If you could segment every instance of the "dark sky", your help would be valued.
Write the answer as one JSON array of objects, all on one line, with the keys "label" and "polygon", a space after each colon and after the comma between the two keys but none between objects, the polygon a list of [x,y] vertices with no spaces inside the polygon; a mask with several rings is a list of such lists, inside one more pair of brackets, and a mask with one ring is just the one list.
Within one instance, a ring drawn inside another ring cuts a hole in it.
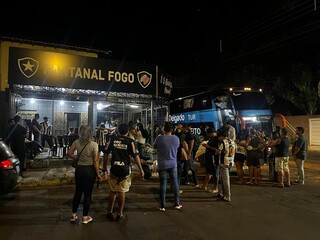
[{"label": "dark sky", "polygon": [[[33,5],[29,2],[14,8],[2,8],[0,16],[0,35],[43,42],[54,43],[101,50],[111,51],[109,58],[119,60],[145,63],[159,66],[177,74],[202,66],[207,69],[219,61],[227,66],[234,64],[234,60],[241,62],[253,62],[266,56],[270,56],[265,61],[272,61],[272,54],[281,52],[288,58],[296,57],[308,47],[319,45],[315,39],[319,36],[319,19],[314,16],[320,12],[313,11],[312,0],[220,0],[218,1],[197,1],[193,4],[177,6],[183,3],[172,3],[165,5],[164,1],[152,1],[152,6],[128,6],[126,2],[113,6],[107,1],[104,5],[85,4],[78,0],[74,6],[70,3],[61,5],[56,2],[46,2],[46,6]],[[222,38],[223,58],[220,52],[220,42]],[[294,48],[295,54],[291,53]]]}]

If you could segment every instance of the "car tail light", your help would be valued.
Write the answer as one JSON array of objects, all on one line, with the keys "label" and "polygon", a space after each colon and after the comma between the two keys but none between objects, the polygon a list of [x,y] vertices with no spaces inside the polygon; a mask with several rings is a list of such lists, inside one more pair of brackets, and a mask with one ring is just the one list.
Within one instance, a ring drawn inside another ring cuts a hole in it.
[{"label": "car tail light", "polygon": [[11,161],[9,160],[5,160],[1,161],[0,165],[0,169],[13,169],[14,167]]}]

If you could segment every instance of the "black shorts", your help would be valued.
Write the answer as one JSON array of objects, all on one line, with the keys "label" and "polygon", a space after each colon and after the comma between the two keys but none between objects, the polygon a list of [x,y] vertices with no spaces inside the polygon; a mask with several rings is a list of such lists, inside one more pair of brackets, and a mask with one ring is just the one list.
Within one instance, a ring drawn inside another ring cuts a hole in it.
[{"label": "black shorts", "polygon": [[219,176],[219,170],[218,166],[216,166],[213,162],[212,158],[210,157],[211,158],[206,158],[205,161],[205,166],[206,174],[209,174],[213,176]]},{"label": "black shorts", "polygon": [[235,153],[234,163],[235,162],[241,162],[243,164],[246,159],[246,155],[245,154]]},{"label": "black shorts", "polygon": [[248,151],[247,156],[247,160],[248,166],[253,166],[259,168],[260,168],[260,155],[259,151]]}]

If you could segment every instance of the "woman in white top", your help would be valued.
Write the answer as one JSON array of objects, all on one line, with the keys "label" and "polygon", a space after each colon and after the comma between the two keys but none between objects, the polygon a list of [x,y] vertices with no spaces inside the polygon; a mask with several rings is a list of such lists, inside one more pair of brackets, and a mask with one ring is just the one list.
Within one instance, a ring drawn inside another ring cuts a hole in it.
[{"label": "woman in white top", "polygon": [[[77,222],[77,212],[81,199],[82,195],[84,195],[83,204],[83,212],[82,223],[86,224],[94,220],[88,214],[90,208],[92,193],[95,181],[97,177],[101,181],[101,177],[99,173],[99,159],[98,144],[93,141],[92,132],[91,128],[87,125],[81,125],[79,132],[79,139],[75,140],[68,151],[68,156],[74,160],[78,159],[77,165],[75,171],[75,177],[76,187],[73,199],[72,210],[72,214],[69,222]],[[77,155],[74,153],[77,152]]]}]

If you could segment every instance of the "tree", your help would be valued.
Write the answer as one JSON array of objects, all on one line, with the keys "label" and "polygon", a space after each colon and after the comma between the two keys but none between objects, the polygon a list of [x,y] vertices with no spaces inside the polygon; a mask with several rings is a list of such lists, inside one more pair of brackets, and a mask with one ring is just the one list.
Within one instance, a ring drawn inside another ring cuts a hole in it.
[{"label": "tree", "polygon": [[304,114],[312,115],[316,113],[318,109],[319,103],[319,98],[317,94],[316,81],[315,76],[309,68],[301,64],[291,64],[291,72],[288,78],[282,77],[278,78],[274,86],[273,92],[279,98],[289,102],[292,104]]}]

